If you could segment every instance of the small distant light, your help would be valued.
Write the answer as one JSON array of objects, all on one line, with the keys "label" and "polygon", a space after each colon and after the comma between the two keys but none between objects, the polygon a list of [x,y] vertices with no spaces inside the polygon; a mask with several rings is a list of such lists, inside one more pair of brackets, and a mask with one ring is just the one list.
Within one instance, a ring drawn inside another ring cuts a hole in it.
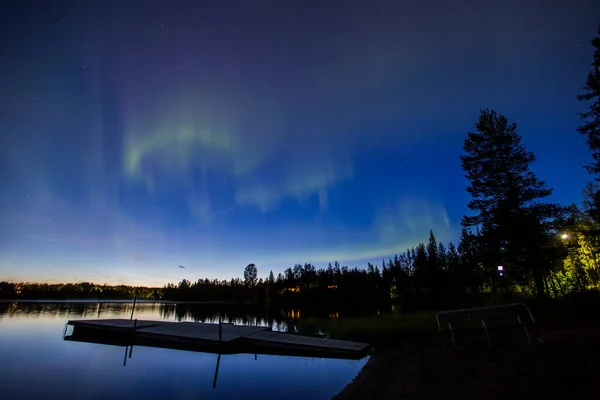
[{"label": "small distant light", "polygon": [[498,271],[503,271],[503,266],[498,266]]},{"label": "small distant light", "polygon": [[569,237],[570,236],[566,233],[565,233],[561,235],[561,238],[564,240],[568,239]]}]

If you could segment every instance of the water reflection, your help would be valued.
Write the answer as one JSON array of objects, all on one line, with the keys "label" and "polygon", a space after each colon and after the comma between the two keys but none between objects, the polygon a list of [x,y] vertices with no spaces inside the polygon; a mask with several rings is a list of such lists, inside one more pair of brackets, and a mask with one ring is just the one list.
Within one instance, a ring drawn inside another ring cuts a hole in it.
[{"label": "water reflection", "polygon": [[[131,345],[125,346],[124,355],[123,366],[126,367],[127,365],[127,360],[132,358],[133,354],[133,349],[134,345],[132,343]],[[218,356],[215,369],[214,376],[212,383],[212,388],[216,388],[218,376],[219,367],[221,362],[221,358],[222,354],[220,353],[219,352]],[[255,362],[258,358],[256,353],[254,356]]]},{"label": "water reflection", "polygon": [[[137,398],[154,399],[175,398],[212,398],[217,399],[246,398],[251,399],[286,398],[309,399],[330,398],[351,380],[366,361],[335,360],[266,355],[258,357],[252,354],[210,354],[140,346],[122,346],[63,341],[61,335],[64,324],[68,319],[99,318],[129,318],[132,310],[132,302],[51,302],[0,302],[0,353],[3,357],[0,369],[3,397],[14,399],[55,399],[63,397],[98,399],[113,398]],[[297,330],[297,321],[279,310],[242,306],[150,303],[140,302],[135,307],[134,318],[154,320],[216,322],[220,311],[225,322],[272,326],[276,330]]]},{"label": "water reflection", "polygon": [[[15,317],[24,318],[45,316],[59,319],[64,318],[100,318],[109,315],[119,314],[120,315],[130,313],[133,309],[133,304],[129,302],[40,302],[36,301],[28,302],[18,301],[20,302],[0,302],[0,318],[10,318]],[[136,303],[136,310],[140,310],[144,313],[159,313],[161,307],[166,304],[154,303]]]},{"label": "water reflection", "polygon": [[301,310],[297,309],[292,309],[288,311],[282,311],[283,316],[293,320],[297,320],[300,319],[301,314]]},{"label": "water reflection", "polygon": [[[106,318],[110,316],[117,315],[130,317],[132,313],[138,318],[170,320],[179,322],[190,321],[197,322],[218,323],[219,313],[223,323],[231,323],[239,325],[269,326],[275,331],[288,332],[299,332],[299,322],[302,316],[311,317],[298,309],[282,310],[236,304],[230,305],[226,304],[168,303],[138,301],[134,308],[133,303],[128,301],[112,302],[71,302],[67,301],[53,302],[23,302],[0,302],[0,319],[17,317],[22,318],[34,318],[42,315],[59,319],[67,319]],[[330,319],[338,318],[338,311],[326,315]],[[306,334],[318,334],[314,332],[302,332]]]}]

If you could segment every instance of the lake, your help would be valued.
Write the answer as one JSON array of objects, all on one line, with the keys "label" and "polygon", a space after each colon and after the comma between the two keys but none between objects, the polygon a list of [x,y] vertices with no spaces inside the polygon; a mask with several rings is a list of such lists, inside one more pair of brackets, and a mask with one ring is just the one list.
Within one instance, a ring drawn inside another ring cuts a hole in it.
[{"label": "lake", "polygon": [[[65,323],[70,319],[99,318],[130,318],[133,304],[126,302],[0,302],[0,388],[0,397],[10,399],[62,399],[66,398],[105,399],[234,399],[329,399],[354,378],[367,361],[368,356],[361,360],[347,360],[263,355],[245,354],[221,355],[215,384],[215,377],[218,355],[206,353],[135,346],[129,359],[126,347],[64,341],[62,336]],[[138,303],[135,307],[135,318],[154,320],[215,322],[220,311],[224,322],[270,326],[275,330],[294,331],[293,322],[282,315],[266,310],[259,312],[251,307],[152,303]]]}]

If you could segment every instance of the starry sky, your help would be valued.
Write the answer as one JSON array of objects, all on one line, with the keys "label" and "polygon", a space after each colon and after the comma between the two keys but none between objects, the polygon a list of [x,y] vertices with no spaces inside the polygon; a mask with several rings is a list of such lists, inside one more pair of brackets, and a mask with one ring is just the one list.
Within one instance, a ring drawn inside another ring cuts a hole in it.
[{"label": "starry sky", "polygon": [[584,105],[577,101],[590,67],[600,8],[598,0],[496,0],[160,1],[79,1],[6,1],[2,5],[0,83],[0,280],[53,282],[78,281],[156,285],[187,279],[240,277],[247,263],[256,263],[260,277],[306,261],[322,267],[338,259],[344,265],[364,267],[425,240],[432,228],[440,241],[457,240],[469,197],[459,158],[466,133],[473,130],[481,108],[493,108],[514,122],[526,145],[539,157],[532,169],[554,189],[551,201],[579,204],[583,185],[591,178],[582,167],[592,159],[583,139],[575,130]]}]

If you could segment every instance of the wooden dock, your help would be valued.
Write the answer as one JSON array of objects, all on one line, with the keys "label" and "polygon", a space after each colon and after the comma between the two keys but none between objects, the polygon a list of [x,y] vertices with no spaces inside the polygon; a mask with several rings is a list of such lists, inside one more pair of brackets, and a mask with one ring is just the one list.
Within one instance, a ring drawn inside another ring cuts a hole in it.
[{"label": "wooden dock", "polygon": [[244,340],[256,343],[259,346],[263,346],[268,347],[272,346],[285,347],[296,347],[300,349],[316,349],[335,352],[359,352],[364,351],[365,347],[370,345],[363,343],[304,336],[280,332],[274,332],[270,330],[263,330],[258,332],[247,335],[243,337]]},{"label": "wooden dock", "polygon": [[370,348],[370,344],[303,336],[289,333],[275,332],[268,327],[188,322],[173,322],[123,319],[96,319],[92,320],[71,320],[66,323],[74,328],[72,333],[64,337],[65,340],[123,346],[136,345],[199,351],[223,354],[241,353],[264,354],[292,355],[312,357],[360,359],[365,356]]},{"label": "wooden dock", "polygon": [[88,319],[86,320],[78,320],[68,321],[66,325],[70,325],[76,328],[80,328],[98,330],[125,333],[130,333],[135,324],[137,332],[142,328],[150,327],[162,324],[164,322],[158,321],[135,320],[125,319]]},{"label": "wooden dock", "polygon": [[[202,341],[219,342],[219,324],[187,322],[178,323],[172,322],[168,322],[146,327],[141,329],[137,329],[137,336],[146,338],[170,341],[174,340],[179,341]],[[232,342],[247,335],[270,329],[268,327],[256,326],[250,326],[227,324],[221,324],[221,342]]]}]

